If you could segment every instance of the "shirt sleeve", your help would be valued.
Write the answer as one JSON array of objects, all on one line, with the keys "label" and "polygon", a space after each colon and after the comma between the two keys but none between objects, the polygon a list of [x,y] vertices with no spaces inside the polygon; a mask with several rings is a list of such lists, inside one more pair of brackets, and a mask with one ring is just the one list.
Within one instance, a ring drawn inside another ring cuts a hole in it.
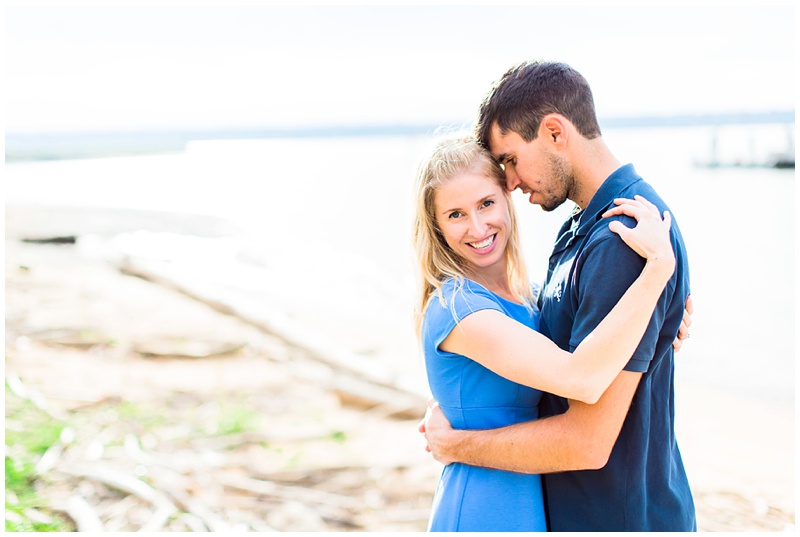
[{"label": "shirt sleeve", "polygon": [[439,346],[449,335],[459,322],[469,315],[478,311],[491,309],[503,312],[502,308],[494,297],[485,289],[478,285],[472,283],[468,280],[464,280],[462,285],[450,280],[442,286],[442,295],[444,299],[444,305],[437,294],[433,295],[427,309],[423,329],[433,348],[438,350]]},{"label": "shirt sleeve", "polygon": [[[570,339],[570,350],[573,351],[591,331],[595,329],[617,303],[630,286],[639,276],[645,264],[645,260],[624,243],[620,237],[612,232],[608,231],[591,240],[593,241],[577,261],[578,277],[577,296],[578,307]],[[629,362],[624,369],[628,371],[646,372],[654,355],[667,310],[666,301],[662,293],[642,339]]]}]

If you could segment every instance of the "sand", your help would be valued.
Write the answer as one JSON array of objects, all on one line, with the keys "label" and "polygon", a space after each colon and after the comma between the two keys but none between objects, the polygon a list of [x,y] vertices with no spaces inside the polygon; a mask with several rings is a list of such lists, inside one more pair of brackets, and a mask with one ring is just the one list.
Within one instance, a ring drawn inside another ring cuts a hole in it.
[{"label": "sand", "polygon": [[[140,458],[112,451],[126,437],[105,439],[105,455],[92,460],[89,438],[77,439],[45,477],[55,509],[64,509],[69,495],[64,481],[88,491],[85,498],[104,518],[107,530],[136,530],[136,512],[131,506],[127,517],[115,516],[110,504],[114,495],[89,477],[70,474],[83,463],[104,464],[110,469],[148,468],[151,483],[168,491],[181,514],[164,523],[163,530],[186,531],[200,518],[207,529],[216,520],[219,528],[336,531],[423,531],[439,467],[426,453],[413,417],[398,418],[350,405],[331,388],[330,369],[279,338],[176,291],[124,274],[108,263],[82,256],[74,246],[24,244],[6,230],[6,377],[18,377],[30,392],[38,392],[55,415],[74,421],[81,416],[98,416],[124,402],[143,405],[177,424],[186,419],[187,406],[200,413],[228,404],[249,404],[256,416],[255,434],[270,435],[270,442],[248,442],[237,436],[233,445],[221,450],[218,444],[202,444],[202,431],[171,437],[163,430],[139,432]],[[678,437],[696,501],[700,531],[781,531],[794,529],[795,498],[794,408],[777,402],[710,388],[682,379],[677,388]],[[152,458],[181,454],[189,460],[200,444],[226,463],[191,462],[180,476],[191,480],[180,487],[158,473],[159,463],[143,464],[142,451]],[[288,497],[255,491],[264,480],[347,498],[340,506],[309,496]],[[168,348],[186,353],[181,357],[148,357],[147,350]],[[198,477],[203,472],[220,476],[213,487]],[[205,507],[187,515],[198,502]],[[113,435],[112,425],[101,430]]]},{"label": "sand", "polygon": [[[346,403],[331,386],[332,370],[271,335],[176,292],[121,273],[111,265],[80,258],[70,246],[6,244],[6,378],[22,383],[24,392],[73,429],[74,438],[62,446],[58,459],[44,472],[38,489],[54,512],[66,511],[76,493],[91,506],[106,531],[139,531],[158,514],[156,508],[134,494],[122,494],[110,483],[141,477],[176,505],[178,513],[156,530],[185,531],[200,529],[219,531],[424,531],[439,468],[424,451],[424,440],[416,431],[418,416],[394,418],[380,408],[366,409]],[[244,431],[221,434],[226,417],[250,424]],[[6,410],[16,407],[18,398],[7,395]],[[19,428],[18,420],[9,420],[9,426]],[[159,351],[167,356],[147,355]]]}]

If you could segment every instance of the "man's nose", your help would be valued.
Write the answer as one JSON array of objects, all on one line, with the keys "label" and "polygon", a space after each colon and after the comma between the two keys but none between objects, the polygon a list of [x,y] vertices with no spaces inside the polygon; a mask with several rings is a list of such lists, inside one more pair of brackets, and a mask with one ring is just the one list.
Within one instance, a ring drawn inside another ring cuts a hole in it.
[{"label": "man's nose", "polygon": [[506,187],[509,192],[514,191],[521,183],[517,175],[511,170],[507,168],[505,171],[505,177]]}]

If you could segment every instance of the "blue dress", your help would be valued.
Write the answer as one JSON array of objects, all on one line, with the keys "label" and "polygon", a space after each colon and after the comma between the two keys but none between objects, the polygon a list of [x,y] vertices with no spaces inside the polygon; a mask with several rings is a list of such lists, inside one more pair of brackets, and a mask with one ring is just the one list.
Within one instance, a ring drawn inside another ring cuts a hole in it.
[{"label": "blue dress", "polygon": [[[431,299],[423,321],[422,338],[428,380],[432,394],[455,429],[484,429],[501,427],[537,418],[541,392],[505,379],[465,356],[443,352],[438,348],[462,318],[476,311],[487,309],[497,310],[533,329],[538,329],[539,311],[506,300],[471,280],[463,280],[463,287],[457,290],[453,279],[443,285],[444,307],[436,294]],[[428,531],[547,531],[540,476],[453,463],[444,467],[435,495],[428,527]]]}]

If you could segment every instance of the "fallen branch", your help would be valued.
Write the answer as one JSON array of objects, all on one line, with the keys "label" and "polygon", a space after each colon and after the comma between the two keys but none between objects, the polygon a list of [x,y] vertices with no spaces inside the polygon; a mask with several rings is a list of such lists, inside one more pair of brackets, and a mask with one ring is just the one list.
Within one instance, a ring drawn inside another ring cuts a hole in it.
[{"label": "fallen branch", "polygon": [[323,505],[350,510],[358,508],[361,504],[348,497],[323,491],[294,486],[279,485],[271,482],[239,476],[220,474],[216,476],[217,482],[224,486],[264,496],[278,497],[284,500],[292,500],[307,503]]},{"label": "fallen branch", "polygon": [[74,477],[94,480],[121,491],[138,497],[154,506],[155,512],[146,526],[141,531],[159,531],[169,519],[177,510],[176,506],[162,493],[141,480],[116,471],[105,469],[85,469],[81,468],[75,469],[63,469],[59,470]]},{"label": "fallen branch", "polygon": [[396,385],[376,364],[375,360],[365,358],[291,320],[284,314],[249,296],[234,293],[222,286],[207,282],[194,280],[190,274],[171,274],[168,265],[127,256],[119,265],[120,271],[178,291],[223,313],[234,316],[268,333],[276,335],[290,345],[303,350],[310,356],[344,374],[337,375],[334,380],[334,390],[342,398],[343,402],[369,408],[379,405],[385,405],[397,409],[392,413],[406,417],[420,417],[425,408],[425,398],[422,394],[414,393]]},{"label": "fallen branch", "polygon": [[189,514],[196,519],[196,522],[188,521],[193,524],[202,523],[207,529],[207,531],[222,533],[229,533],[232,529],[231,525],[205,505],[193,498],[184,490],[178,487],[169,487],[160,482],[161,490],[173,500],[184,512]]},{"label": "fallen branch", "polygon": [[141,343],[136,343],[131,347],[134,352],[148,358],[172,358],[195,359],[232,354],[246,347],[246,342],[227,342],[223,343],[205,342],[195,340],[189,341],[166,340],[152,341]]},{"label": "fallen branch", "polygon": [[75,244],[77,241],[77,237],[74,235],[68,235],[64,236],[44,237],[26,237],[20,238],[21,242],[35,244]]},{"label": "fallen branch", "polygon": [[43,395],[39,390],[32,388],[28,388],[17,374],[13,373],[6,373],[6,383],[14,394],[21,398],[29,401],[42,411],[52,418],[60,421],[64,421],[68,415],[60,410],[51,406]]},{"label": "fallen branch", "polygon": [[387,417],[391,416],[403,419],[421,419],[427,404],[423,397],[411,393],[388,388],[368,382],[350,375],[339,373],[331,379],[332,389],[343,404],[370,410]]},{"label": "fallen branch", "polygon": [[101,532],[105,531],[101,521],[94,509],[82,496],[74,495],[68,499],[64,508],[64,512],[74,521],[79,532]]}]

